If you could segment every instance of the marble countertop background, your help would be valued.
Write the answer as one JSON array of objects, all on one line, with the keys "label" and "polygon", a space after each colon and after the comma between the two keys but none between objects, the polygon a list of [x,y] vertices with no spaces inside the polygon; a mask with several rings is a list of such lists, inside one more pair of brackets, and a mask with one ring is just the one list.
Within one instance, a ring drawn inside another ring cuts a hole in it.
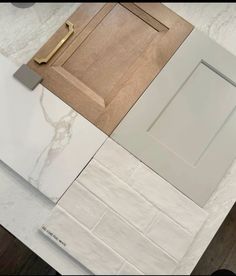
[{"label": "marble countertop background", "polygon": [[0,25],[6,27],[1,30],[0,52],[19,65],[23,63],[27,63],[37,51],[66,20],[76,9],[81,4],[77,3],[35,3],[32,7],[24,9],[18,8],[9,3],[0,3]]},{"label": "marble countertop background", "polygon": [[[205,33],[213,40],[230,52],[236,56],[236,3],[166,3],[166,5],[195,26],[199,30]],[[236,200],[236,161],[235,161],[226,175],[204,208],[209,214],[209,216],[204,226],[199,233],[187,254],[180,264],[175,273],[176,275],[186,274],[190,274],[215,234]]]},{"label": "marble countertop background", "polygon": [[[48,216],[53,207],[52,203],[39,193],[28,183],[3,164],[0,162],[0,223],[57,270],[59,272],[63,274],[88,274],[89,272],[81,265],[75,261],[55,245],[47,240],[38,230]],[[0,23],[3,27],[0,34],[0,53],[6,56],[19,65],[28,61],[33,55],[71,14],[79,5],[79,3],[37,3],[32,7],[28,9],[19,9],[13,6],[9,3],[0,3]],[[236,56],[236,3],[216,3],[212,4],[208,3],[165,3],[165,5],[193,24],[198,29],[202,31],[226,49]],[[236,200],[236,162],[235,162],[209,201],[204,208],[209,214],[208,220],[200,232],[180,265],[176,270],[176,274],[190,274],[196,264],[209,243]]]}]

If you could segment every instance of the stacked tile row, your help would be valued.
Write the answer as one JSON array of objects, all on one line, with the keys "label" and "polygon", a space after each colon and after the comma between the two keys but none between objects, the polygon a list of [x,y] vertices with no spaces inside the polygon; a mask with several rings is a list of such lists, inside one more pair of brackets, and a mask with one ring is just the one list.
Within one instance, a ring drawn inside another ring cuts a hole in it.
[{"label": "stacked tile row", "polygon": [[47,235],[73,257],[79,261],[95,274],[171,274],[185,254],[194,238],[204,222],[207,216],[206,212],[190,200],[123,148],[108,138],[101,148],[61,199],[42,228],[43,232]]}]

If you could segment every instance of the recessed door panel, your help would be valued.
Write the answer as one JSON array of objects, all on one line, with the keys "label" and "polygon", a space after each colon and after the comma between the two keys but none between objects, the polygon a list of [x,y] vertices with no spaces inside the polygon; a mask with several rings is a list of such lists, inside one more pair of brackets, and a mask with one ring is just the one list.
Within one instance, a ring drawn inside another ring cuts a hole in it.
[{"label": "recessed door panel", "polygon": [[37,58],[44,57],[53,52],[58,42],[69,33],[65,24],[54,35],[39,51],[28,64],[33,69],[43,76],[43,85],[53,92],[87,119],[107,134],[110,134],[152,81],[192,30],[193,26],[160,3],[143,3],[138,4],[132,3],[87,3],[80,6],[76,12],[68,19],[74,26],[74,30],[64,43],[46,63],[38,64]]},{"label": "recessed door panel", "polygon": [[205,204],[235,157],[236,153],[236,114],[235,110],[236,104],[236,77],[234,68],[236,68],[236,58],[231,55],[198,31],[194,31],[176,53],[163,70],[148,88],[114,132],[112,138],[125,147],[168,181],[201,206]]},{"label": "recessed door panel", "polygon": [[[79,79],[95,93],[99,97],[103,100],[103,106],[106,107],[115,97],[118,88],[116,84],[126,74],[130,67],[142,53],[148,45],[157,35],[157,31],[147,24],[143,24],[143,20],[133,14],[128,10],[120,5],[116,5],[106,17],[101,22],[97,27],[80,46],[79,51],[75,51],[65,62],[62,67],[78,79]],[[107,36],[103,36],[106,32]]]},{"label": "recessed door panel", "polygon": [[158,143],[183,160],[191,166],[195,167],[211,142],[220,130],[235,107],[236,99],[235,87],[233,83],[227,80],[202,62],[197,65],[197,66],[163,110],[150,126],[147,131]]}]

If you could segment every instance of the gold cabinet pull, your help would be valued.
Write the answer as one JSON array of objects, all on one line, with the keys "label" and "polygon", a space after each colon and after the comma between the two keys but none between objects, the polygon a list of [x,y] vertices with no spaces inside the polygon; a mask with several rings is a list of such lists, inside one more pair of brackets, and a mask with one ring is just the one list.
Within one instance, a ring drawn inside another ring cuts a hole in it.
[{"label": "gold cabinet pull", "polygon": [[36,62],[39,64],[47,63],[55,54],[69,38],[74,32],[74,24],[69,21],[65,21],[67,22],[65,23],[68,28],[69,31],[68,32],[66,35],[56,46],[46,57],[42,58],[35,57],[34,60]]}]

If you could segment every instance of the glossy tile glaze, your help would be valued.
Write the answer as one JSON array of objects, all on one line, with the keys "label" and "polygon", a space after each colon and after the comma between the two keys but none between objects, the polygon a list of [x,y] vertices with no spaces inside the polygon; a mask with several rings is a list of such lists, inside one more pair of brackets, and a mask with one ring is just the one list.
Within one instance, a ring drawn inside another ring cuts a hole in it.
[{"label": "glossy tile glaze", "polygon": [[[236,38],[236,4],[234,3],[166,3],[167,6],[193,24],[198,29],[202,31],[215,41],[225,48],[233,54],[236,55],[236,46],[235,42]],[[236,160],[234,162],[226,175],[204,208],[209,214],[208,218],[200,231],[191,247],[176,270],[175,275],[190,274],[225,218],[236,200]]]},{"label": "glossy tile glaze", "polygon": [[[85,273],[82,265],[75,261],[52,243],[48,243],[48,240],[42,235],[37,230],[49,214],[53,207],[51,203],[45,199],[25,181],[20,178],[1,164],[0,169],[0,206],[5,211],[0,213],[0,223],[9,230],[51,265],[58,271],[63,274],[83,274]],[[0,3],[0,21],[2,26],[7,26],[7,28],[2,28],[0,35],[0,52],[20,65],[28,61],[33,55],[47,40],[76,8],[79,3],[49,3],[41,4],[37,3],[31,8],[25,10],[16,8],[9,3]],[[231,52],[236,56],[236,19],[235,15],[236,3],[165,3],[165,5],[172,9],[187,20]],[[190,274],[196,264],[236,200],[236,162],[204,208],[209,213],[209,217],[197,236],[189,251],[183,259],[175,274]],[[128,266],[124,264],[119,273],[120,275],[124,271],[133,271],[132,267]],[[35,213],[40,214],[40,219],[35,219]],[[125,178],[127,170],[123,170]]]},{"label": "glossy tile glaze", "polygon": [[[207,213],[186,197],[171,185],[139,161],[126,150],[112,140],[108,138],[76,180],[65,193],[42,228],[45,234],[60,246],[68,253],[83,264],[95,274],[118,274],[123,265],[133,266],[136,270],[145,275],[162,274],[171,274],[175,269],[189,248],[194,238],[206,219]],[[130,172],[125,178],[122,170],[123,166]]]}]

